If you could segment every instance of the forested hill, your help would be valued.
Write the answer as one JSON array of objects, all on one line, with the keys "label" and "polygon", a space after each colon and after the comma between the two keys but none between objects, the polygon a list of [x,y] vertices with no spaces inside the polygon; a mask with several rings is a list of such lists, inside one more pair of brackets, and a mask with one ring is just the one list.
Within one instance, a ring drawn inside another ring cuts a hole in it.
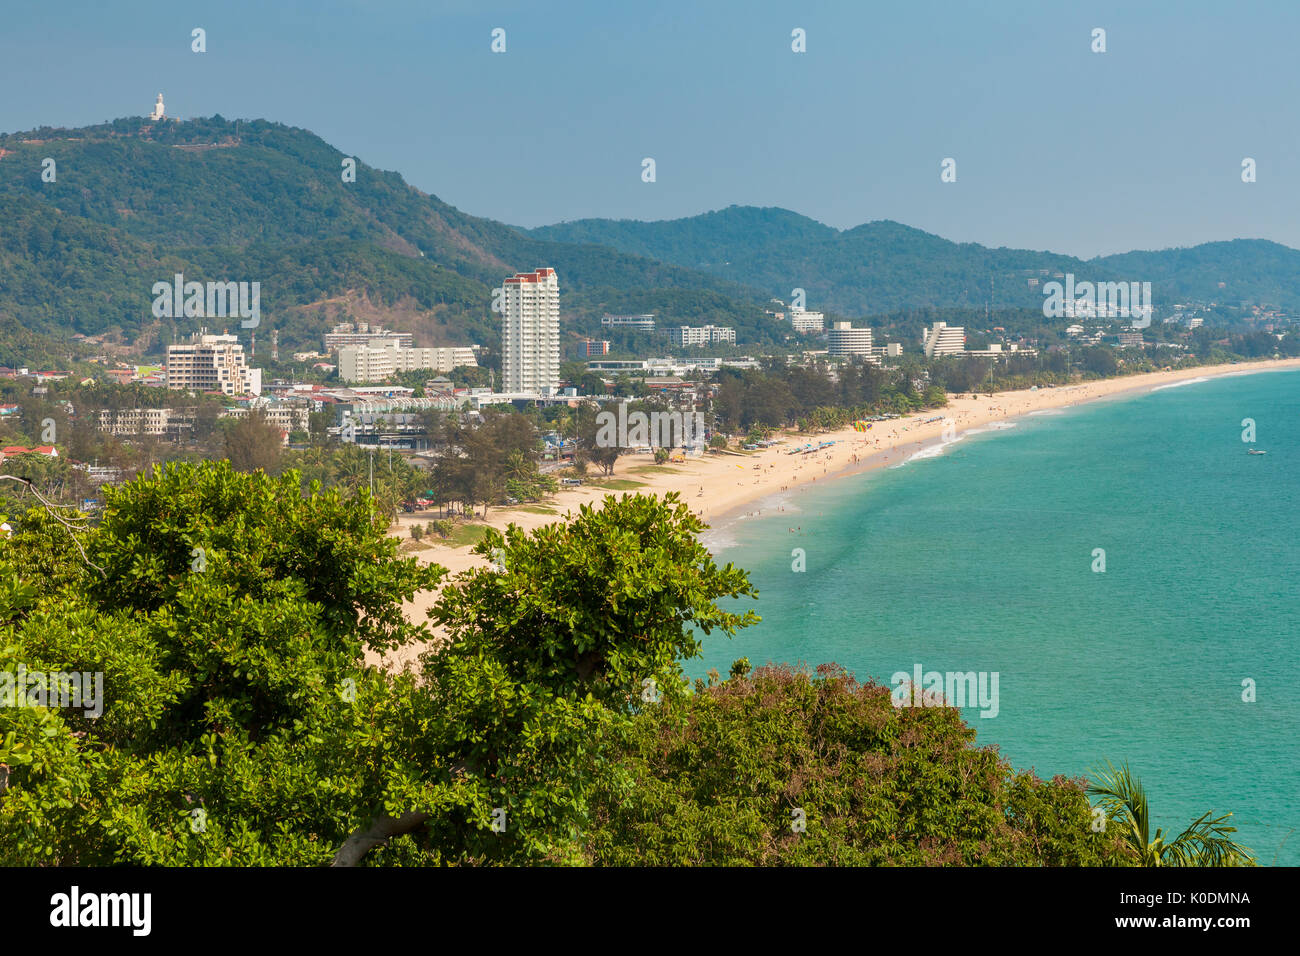
[{"label": "forested hill", "polygon": [[[152,284],[182,271],[189,280],[261,281],[263,328],[279,328],[282,346],[311,345],[339,314],[315,305],[340,299],[399,309],[422,344],[496,340],[489,291],[511,272],[550,265],[561,275],[565,319],[623,307],[654,310],[660,289],[667,305],[680,290],[702,290],[721,314],[758,329],[763,325],[758,294],[717,277],[607,248],[535,239],[501,223],[471,216],[406,184],[400,175],[357,163],[355,183],[342,180],[344,154],[307,131],[264,121],[231,121],[218,117],[180,122],[129,118],[82,129],[44,129],[0,136],[0,332],[18,328],[59,337],[115,331],[126,341],[163,334],[150,313]],[[54,182],[43,181],[44,159],[54,159]]]},{"label": "forested hill", "polygon": [[578,220],[528,230],[536,238],[565,242],[592,242],[727,278],[788,301],[794,287],[806,290],[808,309],[822,308],[848,315],[876,314],[903,308],[984,307],[991,295],[994,308],[1033,307],[1042,302],[1041,281],[1060,271],[1093,281],[1151,281],[1156,306],[1181,301],[1263,304],[1300,309],[1300,251],[1265,240],[1237,240],[1155,252],[1135,252],[1086,260],[1054,253],[957,243],[886,219],[841,231],[784,209],[735,206],[683,219],[651,222],[599,219]]}]

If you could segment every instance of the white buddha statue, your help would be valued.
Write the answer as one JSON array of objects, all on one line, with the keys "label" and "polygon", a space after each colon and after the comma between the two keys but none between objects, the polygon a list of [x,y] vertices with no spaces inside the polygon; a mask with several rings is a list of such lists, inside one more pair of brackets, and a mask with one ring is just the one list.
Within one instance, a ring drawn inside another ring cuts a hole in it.
[{"label": "white buddha statue", "polygon": [[154,121],[162,120],[165,116],[164,112],[163,95],[159,92],[154,109],[149,118]]}]

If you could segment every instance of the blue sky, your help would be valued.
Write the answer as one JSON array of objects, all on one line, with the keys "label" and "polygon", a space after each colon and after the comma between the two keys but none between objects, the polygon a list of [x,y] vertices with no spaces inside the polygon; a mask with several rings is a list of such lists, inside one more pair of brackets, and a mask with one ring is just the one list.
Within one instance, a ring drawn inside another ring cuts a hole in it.
[{"label": "blue sky", "polygon": [[[470,213],[526,226],[590,216],[664,220],[737,204],[783,206],[840,228],[890,218],[960,241],[1050,250],[1086,256],[1242,237],[1267,238],[1300,248],[1300,129],[1294,110],[1300,99],[1300,4],[1290,0],[1070,2],[999,0],[931,2],[712,0],[513,3],[388,0],[218,0],[139,0],[9,3],[0,26],[0,129],[13,132],[42,125],[75,126],[146,113],[161,90],[171,115],[266,118],[302,127]],[[207,30],[207,53],[190,52],[190,30]],[[944,157],[957,161],[957,183],[939,182]],[[1241,182],[1242,158],[1257,160],[1258,182]],[[807,53],[791,52],[791,29],[807,31]],[[491,30],[506,29],[506,53],[491,53]],[[642,158],[656,159],[657,182],[641,182]],[[1094,27],[1106,29],[1107,53],[1090,51]]]}]

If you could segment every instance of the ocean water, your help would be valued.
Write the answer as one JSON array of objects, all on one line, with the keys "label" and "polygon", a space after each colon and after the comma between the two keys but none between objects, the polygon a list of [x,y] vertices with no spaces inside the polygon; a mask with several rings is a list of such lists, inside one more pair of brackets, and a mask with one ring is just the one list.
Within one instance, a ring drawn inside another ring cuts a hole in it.
[{"label": "ocean water", "polygon": [[[779,495],[761,504],[762,515],[732,522],[712,536],[717,560],[745,567],[761,595],[749,605],[764,618],[732,639],[713,635],[686,671],[694,678],[746,655],[753,664],[838,662],[860,678],[890,683],[892,674],[914,670],[998,673],[998,713],[984,718],[976,705],[962,709],[980,744],[996,744],[1014,766],[1043,776],[1085,776],[1104,761],[1127,761],[1146,787],[1155,821],[1171,838],[1205,811],[1232,812],[1238,840],[1252,848],[1261,864],[1300,865],[1300,798],[1300,371],[1220,377],[1032,416],[918,452],[909,462]],[[1243,418],[1255,421],[1256,443],[1243,443]],[[806,572],[792,571],[794,548],[805,549]],[[1253,681],[1255,702],[1243,702],[1246,681]],[[1096,549],[1104,549],[1105,571],[1097,571]]]}]

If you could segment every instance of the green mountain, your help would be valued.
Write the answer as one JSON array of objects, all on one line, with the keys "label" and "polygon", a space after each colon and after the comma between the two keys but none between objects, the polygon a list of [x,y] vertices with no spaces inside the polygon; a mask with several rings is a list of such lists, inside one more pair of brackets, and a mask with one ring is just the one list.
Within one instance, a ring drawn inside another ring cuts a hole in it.
[{"label": "green mountain", "polygon": [[841,231],[781,208],[733,207],[679,220],[651,222],[598,219],[577,220],[528,230],[529,236],[560,242],[591,242],[713,274],[789,302],[793,288],[805,289],[808,307],[850,315],[876,314],[907,308],[982,308],[992,301],[993,308],[1034,308],[1042,303],[1041,283],[1059,272],[1094,281],[1150,281],[1156,306],[1183,301],[1265,304],[1300,310],[1300,251],[1266,240],[1237,240],[1155,252],[1136,252],[1084,260],[1054,253],[957,243],[886,219]]},{"label": "green mountain", "polygon": [[[497,343],[499,332],[490,311],[491,289],[510,273],[549,265],[560,274],[564,320],[581,329],[595,328],[600,310],[662,311],[703,300],[708,316],[739,326],[743,340],[776,340],[753,291],[708,274],[605,247],[539,239],[492,220],[473,217],[406,184],[399,175],[357,163],[355,182],[342,181],[344,154],[309,132],[264,121],[231,121],[218,117],[181,122],[129,118],[79,130],[50,128],[0,137],[0,335],[25,330],[59,339],[77,332],[155,347],[173,332],[184,335],[198,320],[154,320],[151,286],[181,271],[187,280],[260,281],[263,336],[276,328],[283,348],[318,347],[320,333],[342,317],[366,318],[413,331],[419,344]],[[42,180],[46,157],[54,160],[54,182]]]}]

